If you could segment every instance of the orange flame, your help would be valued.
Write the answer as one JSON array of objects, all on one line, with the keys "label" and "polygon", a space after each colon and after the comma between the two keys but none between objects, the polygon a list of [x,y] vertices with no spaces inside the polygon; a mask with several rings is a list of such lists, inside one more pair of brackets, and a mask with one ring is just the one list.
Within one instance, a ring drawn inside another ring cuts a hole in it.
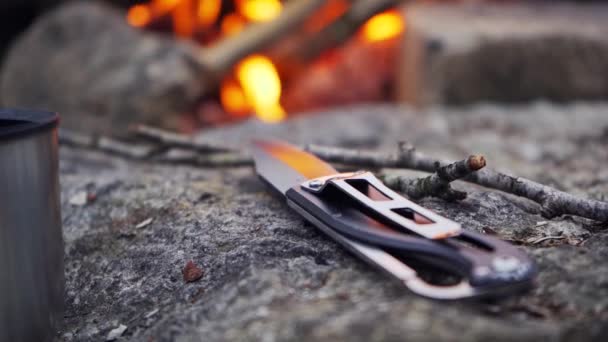
[{"label": "orange flame", "polygon": [[232,78],[226,78],[222,83],[220,87],[220,100],[223,107],[227,112],[237,117],[245,116],[252,111],[251,107],[242,88],[238,82]]},{"label": "orange flame", "polygon": [[129,24],[135,27],[143,27],[147,25],[152,19],[152,14],[148,6],[144,5],[135,5],[128,10],[127,16],[127,20]]},{"label": "orange flame", "polygon": [[204,27],[208,27],[214,24],[217,20],[219,16],[221,10],[222,0],[199,0],[198,5],[197,12],[198,24]]},{"label": "orange flame", "polygon": [[263,121],[268,122],[278,122],[283,120],[286,115],[285,110],[280,106],[281,82],[278,73],[273,63],[266,57],[259,55],[253,55],[246,58],[237,65],[236,70],[236,75],[247,99],[253,108],[258,118]]},{"label": "orange flame", "polygon": [[[268,122],[277,122],[283,120],[287,114],[280,104],[281,88],[281,81],[274,65],[268,58],[260,55],[252,55],[241,61],[234,69],[234,76],[228,77],[221,83],[220,88],[219,99],[225,111],[236,117],[240,117],[253,113],[261,120]],[[134,27],[146,27],[159,18],[170,18],[173,25],[174,34],[179,37],[186,38],[194,37],[198,30],[208,28],[217,23],[221,12],[222,0],[151,0],[147,3],[132,6],[127,13],[127,22]],[[282,3],[278,0],[235,0],[236,9],[234,13],[225,14],[218,25],[223,36],[233,35],[243,30],[248,22],[260,22],[272,20],[279,15],[282,10]]]},{"label": "orange flame", "polygon": [[221,31],[223,35],[230,36],[236,34],[243,30],[246,24],[246,20],[240,15],[236,13],[232,13],[225,16],[222,21],[221,26]]},{"label": "orange flame", "polygon": [[172,17],[173,15],[173,29],[176,35],[183,38],[187,38],[192,36],[196,28],[196,17],[192,14],[194,14],[194,0],[183,0],[178,2],[177,6],[173,10]]},{"label": "orange flame", "polygon": [[191,37],[198,27],[209,27],[216,21],[220,13],[222,0],[153,0],[148,3],[135,5],[130,8],[127,14],[127,20],[129,24],[135,27],[145,27],[154,20],[168,14],[172,15],[174,32],[181,37]]},{"label": "orange flame", "polygon": [[167,13],[174,9],[182,0],[152,0],[150,4],[151,7],[153,12],[157,15],[162,15]]},{"label": "orange flame", "polygon": [[239,11],[241,15],[247,19],[253,22],[262,22],[269,21],[277,17],[280,13],[282,9],[282,3],[278,0],[237,0],[237,6]]},{"label": "orange flame", "polygon": [[172,11],[182,0],[153,0],[147,4],[140,4],[132,6],[127,13],[127,20],[129,24],[135,27],[144,27],[150,23],[155,19],[164,15]]},{"label": "orange flame", "polygon": [[221,0],[180,0],[173,9],[173,19],[174,31],[176,35],[185,38],[193,36],[197,28],[201,27],[205,28],[211,26],[217,19],[219,15],[221,7]]},{"label": "orange flame", "polygon": [[369,19],[364,25],[361,30],[361,32],[365,40],[369,42],[374,42],[386,40],[400,35],[405,29],[405,21],[398,11],[394,10],[389,10],[378,14]]}]

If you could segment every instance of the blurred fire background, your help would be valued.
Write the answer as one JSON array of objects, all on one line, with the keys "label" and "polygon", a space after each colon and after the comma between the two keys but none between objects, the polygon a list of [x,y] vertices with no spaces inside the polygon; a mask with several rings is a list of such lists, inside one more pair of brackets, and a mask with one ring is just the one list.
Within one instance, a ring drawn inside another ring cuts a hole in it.
[{"label": "blurred fire background", "polygon": [[[305,54],[304,39],[297,39],[318,32],[344,13],[350,6],[351,0],[330,0],[304,23],[301,29],[263,52],[245,57],[236,65],[231,74],[223,75],[219,89],[216,93],[201,100],[199,108],[186,126],[199,127],[238,120],[254,115],[264,122],[277,122],[286,118],[287,114],[348,103],[387,100],[392,98],[392,79],[391,75],[397,39],[407,25],[397,10],[389,10],[372,17],[351,37],[338,48],[323,51],[305,63],[287,58],[277,58],[290,54]],[[147,30],[174,35],[178,39],[187,39],[195,41],[203,46],[211,45],[219,39],[237,34],[246,28],[247,24],[271,21],[280,15],[284,4],[278,0],[175,0],[119,1],[115,0],[110,2],[125,8],[125,19],[131,26]],[[8,1],[1,4],[3,16],[2,49],[40,13],[58,4],[61,0],[39,0],[35,1]],[[277,59],[290,62],[278,64]]]},{"label": "blurred fire background", "polygon": [[[318,32],[345,13],[350,5],[348,0],[329,1],[304,23],[300,31],[289,35],[267,51],[245,57],[234,68],[232,73],[223,77],[217,95],[202,100],[196,119],[206,124],[220,122],[247,117],[253,115],[266,122],[277,122],[285,119],[288,113],[301,112],[310,109],[360,101],[372,101],[385,100],[390,97],[390,83],[391,57],[394,53],[396,39],[405,29],[404,19],[397,10],[389,10],[371,17],[341,48],[328,50],[304,65],[296,65],[276,56],[288,53],[304,54],[304,40],[297,38]],[[130,25],[144,29],[173,33],[177,39],[191,39],[204,46],[212,44],[219,39],[237,34],[246,28],[247,24],[271,21],[281,14],[283,3],[278,0],[153,0],[129,7],[126,18]]]},{"label": "blurred fire background", "polygon": [[[291,31],[271,47],[241,59],[228,74],[217,76],[220,80],[217,90],[204,96],[193,111],[184,117],[183,131],[192,131],[202,127],[236,121],[253,116],[270,123],[284,120],[287,116],[312,110],[346,104],[395,100],[396,64],[400,38],[408,29],[403,10],[390,9],[375,15],[354,29],[354,33],[330,48],[316,49],[307,38],[316,35],[346,12],[355,0],[333,0],[327,2],[311,16],[297,30]],[[106,0],[124,9],[124,18],[132,27],[173,36],[177,39],[194,41],[204,47],[209,46],[224,38],[236,35],[247,29],[248,24],[271,21],[281,14],[286,1],[274,0],[150,0],[142,1]],[[60,0],[4,0],[1,5],[0,55],[16,35],[23,30],[41,13],[64,1]],[[445,0],[417,2],[480,2],[484,0]],[[498,2],[522,2],[517,0],[503,0]]]}]

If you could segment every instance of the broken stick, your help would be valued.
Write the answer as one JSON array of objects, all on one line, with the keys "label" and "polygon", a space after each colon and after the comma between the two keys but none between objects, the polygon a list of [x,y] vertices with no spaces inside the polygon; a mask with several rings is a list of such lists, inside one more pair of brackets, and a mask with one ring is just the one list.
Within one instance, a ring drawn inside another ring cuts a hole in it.
[{"label": "broken stick", "polygon": [[[147,127],[147,128],[138,130],[138,136],[156,139],[156,144],[145,144],[129,142],[105,136],[85,134],[61,128],[59,132],[59,142],[63,145],[79,148],[92,149],[130,159],[172,164],[181,164],[202,167],[235,167],[253,165],[253,160],[249,156],[233,151],[226,147],[222,148],[212,149],[203,144],[195,142],[186,136]],[[190,150],[197,153],[173,153],[172,147]]]},{"label": "broken stick", "polygon": [[63,128],[59,130],[58,139],[61,144],[74,147],[94,149],[132,159],[143,160],[151,157],[156,154],[161,152],[165,147],[159,146],[127,143],[113,138],[102,136],[90,135],[72,131]]},{"label": "broken stick", "polygon": [[[591,199],[582,198],[524,178],[511,176],[492,170],[485,169],[469,174],[461,179],[466,181],[529,199],[541,205],[541,211],[542,215],[549,218],[561,215],[574,215],[602,222],[608,222],[608,202]],[[429,157],[416,151],[409,145],[401,143],[396,153],[382,153],[327,146],[309,145],[305,148],[310,152],[328,161],[361,167],[386,168],[403,168],[429,172],[434,172],[437,164],[444,166],[449,163]]]},{"label": "broken stick", "polygon": [[229,152],[232,150],[226,146],[218,144],[214,144],[197,141],[193,137],[168,131],[144,125],[134,125],[131,130],[133,132],[139,137],[144,138],[169,148],[181,148],[190,149],[201,153],[214,152]]},{"label": "broken stick", "polygon": [[486,165],[484,156],[474,155],[463,160],[440,167],[437,163],[437,169],[432,175],[422,178],[413,179],[400,176],[396,176],[390,173],[381,174],[380,177],[388,187],[404,193],[409,197],[413,199],[417,199],[429,196],[438,197],[448,201],[455,201],[464,199],[468,195],[464,192],[455,190],[451,187],[450,183],[456,180],[463,178],[480,169]]},{"label": "broken stick", "polygon": [[[546,218],[562,215],[574,215],[602,222],[608,222],[608,202],[579,197],[521,177],[515,177],[487,169],[479,170],[485,166],[485,158],[478,156],[472,156],[462,161],[451,164],[422,154],[406,143],[400,143],[396,152],[388,153],[315,145],[307,145],[304,149],[329,162],[368,168],[402,168],[428,172],[434,175],[418,180],[405,178],[397,180],[384,177],[398,189],[404,187],[406,193],[411,192],[416,196],[431,195],[451,200],[455,200],[462,196],[452,189],[444,186],[455,180],[459,179],[529,199],[541,205],[541,212]],[[166,155],[157,158],[159,153],[175,142],[165,140],[166,146],[158,136],[158,131],[142,130],[138,132],[141,136],[151,132],[161,144],[142,152],[125,143],[108,138],[88,138],[82,135],[66,135],[65,129],[62,135],[60,132],[60,142],[77,146],[96,149],[137,159],[148,159],[155,157],[159,162],[174,163],[182,163],[206,167],[244,166],[253,164],[252,158],[237,151],[214,154],[194,154],[187,157]],[[196,151],[201,149],[189,137],[178,135],[165,135],[179,138],[180,148]],[[226,146],[227,151],[232,150]]]}]

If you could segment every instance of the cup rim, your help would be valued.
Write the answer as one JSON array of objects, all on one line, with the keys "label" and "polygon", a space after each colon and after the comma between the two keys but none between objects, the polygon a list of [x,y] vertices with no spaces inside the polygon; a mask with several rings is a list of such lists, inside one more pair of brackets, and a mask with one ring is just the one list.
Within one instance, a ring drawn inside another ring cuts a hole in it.
[{"label": "cup rim", "polygon": [[37,132],[41,130],[51,129],[57,126],[59,122],[59,117],[57,113],[39,110],[19,109],[0,109],[0,141],[9,138],[17,138]]}]

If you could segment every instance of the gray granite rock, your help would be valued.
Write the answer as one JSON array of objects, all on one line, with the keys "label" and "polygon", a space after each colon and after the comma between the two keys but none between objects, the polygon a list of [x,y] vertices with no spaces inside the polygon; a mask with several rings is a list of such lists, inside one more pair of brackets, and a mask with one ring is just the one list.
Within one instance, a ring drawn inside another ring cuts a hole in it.
[{"label": "gray granite rock", "polygon": [[[608,335],[608,233],[605,226],[579,218],[565,217],[547,220],[539,215],[537,205],[516,197],[466,184],[455,185],[470,192],[467,199],[459,203],[447,203],[437,199],[423,199],[421,204],[458,221],[468,229],[493,234],[520,245],[535,257],[541,269],[536,286],[529,293],[494,302],[435,302],[415,296],[395,282],[360,262],[293,213],[277,198],[268,193],[249,168],[203,169],[128,161],[95,152],[62,147],[61,170],[64,233],[66,242],[67,306],[62,341],[100,341],[121,324],[128,327],[118,340],[149,341],[288,341],[293,340],[404,341],[469,340],[474,341],[601,340]],[[490,166],[541,181],[581,195],[602,198],[608,191],[607,152],[608,104],[576,104],[562,107],[541,103],[524,107],[497,107],[486,105],[464,109],[435,108],[424,113],[392,106],[364,106],[297,118],[276,126],[264,126],[254,121],[202,133],[199,139],[220,139],[244,146],[251,135],[284,137],[296,143],[316,142],[389,148],[399,139],[407,138],[427,153],[455,159],[476,151],[485,153]],[[190,259],[203,269],[203,278],[187,284],[182,278],[182,269]],[[69,199],[83,190],[96,195],[86,206],[71,205]],[[536,243],[542,236],[561,237]]]},{"label": "gray granite rock", "polygon": [[23,33],[15,39],[0,67],[0,103],[6,107],[50,108],[63,114],[63,126],[103,134],[124,133],[130,122],[141,122],[168,127],[177,127],[178,114],[190,110],[200,96],[209,89],[211,81],[201,71],[195,56],[201,53],[199,48],[190,43],[176,40],[168,36],[144,32],[129,26],[124,17],[123,11],[100,1],[67,1],[41,16]]},{"label": "gray granite rock", "polygon": [[420,105],[441,103],[448,104],[468,104],[480,101],[494,101],[506,103],[523,102],[538,99],[549,99],[560,102],[586,99],[607,99],[608,50],[606,14],[608,7],[598,1],[594,4],[576,4],[570,1],[526,1],[508,4],[500,4],[489,2],[453,2],[417,2],[404,8],[408,28],[403,37],[398,69],[396,93],[400,100]]}]

